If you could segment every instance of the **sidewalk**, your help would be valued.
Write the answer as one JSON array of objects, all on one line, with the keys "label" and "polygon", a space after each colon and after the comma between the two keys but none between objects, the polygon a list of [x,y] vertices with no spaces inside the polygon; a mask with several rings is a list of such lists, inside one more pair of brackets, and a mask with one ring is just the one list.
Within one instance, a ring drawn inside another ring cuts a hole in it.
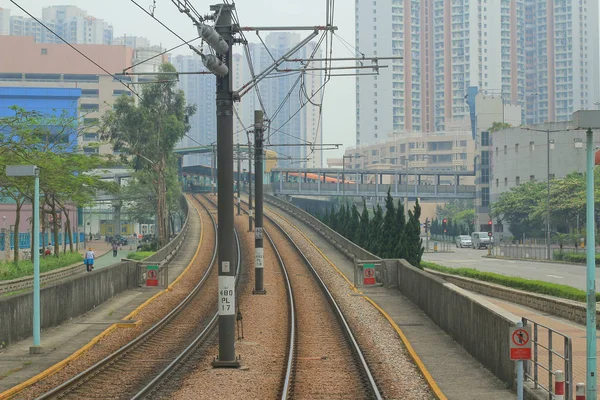
[{"label": "sidewalk", "polygon": [[[45,353],[41,355],[29,355],[29,346],[33,343],[31,338],[26,339],[4,349],[0,349],[0,399],[3,392],[33,377],[57,363],[65,359],[88,343],[100,333],[129,314],[139,306],[162,289],[153,287],[141,287],[134,290],[129,290],[121,293],[87,313],[64,324],[41,332],[41,343]],[[190,215],[190,227],[184,244],[169,265],[169,282],[173,282],[189,264],[193,257],[199,244],[200,234],[200,216],[191,210]],[[112,258],[112,251],[96,260],[102,268],[117,262],[131,250],[124,248],[117,257]],[[101,246],[95,247],[92,243],[92,247],[95,251]]]},{"label": "sidewalk", "polygon": [[[503,383],[487,370],[439,327],[432,322],[416,305],[395,290],[388,290],[381,288],[375,288],[362,291],[367,295],[389,314],[396,323],[402,330],[419,357],[445,396],[451,400],[497,400],[516,399],[516,394],[505,388]],[[285,217],[295,224],[325,255],[349,280],[353,281],[353,264],[310,227],[286,213]],[[281,210],[274,208],[280,214]]]},{"label": "sidewalk", "polygon": [[[514,314],[547,326],[557,331],[570,337],[572,341],[573,359],[573,379],[575,383],[580,382],[586,383],[586,326],[579,324],[535,310],[530,308],[494,298],[485,297],[491,302]],[[540,382],[546,386],[548,382],[547,373],[542,369],[539,374]],[[547,331],[544,330],[539,333],[539,339],[542,345],[547,345]],[[555,346],[559,346],[562,355],[562,343],[558,335],[553,335],[553,342]],[[559,359],[555,357],[553,370],[562,369],[562,363],[558,365]],[[539,359],[547,365],[547,356],[542,354],[540,349]],[[600,400],[600,392],[596,398]]]}]

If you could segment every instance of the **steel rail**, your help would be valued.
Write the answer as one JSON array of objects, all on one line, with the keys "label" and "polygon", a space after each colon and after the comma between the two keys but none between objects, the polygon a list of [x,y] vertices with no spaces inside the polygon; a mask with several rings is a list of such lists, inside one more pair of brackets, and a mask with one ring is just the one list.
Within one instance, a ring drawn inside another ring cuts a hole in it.
[{"label": "steel rail", "polygon": [[[318,273],[312,264],[299,246],[285,230],[285,229],[270,216],[265,213],[264,215],[287,239],[293,246],[317,281],[332,309],[350,345],[352,352],[356,359],[361,373],[368,383],[368,390],[373,398],[380,400],[383,398],[381,394],[360,347],[353,334],[352,331],[335,299]],[[288,362],[286,366],[286,370],[284,386],[287,390],[281,394],[281,399],[287,399],[291,395],[290,390],[293,377],[294,363],[290,362],[290,358],[288,354]]]},{"label": "steel rail", "polygon": [[[49,391],[36,398],[39,400],[62,396],[67,394],[70,391],[83,384],[92,377],[140,345],[146,340],[157,333],[162,329],[176,316],[184,309],[201,289],[213,270],[217,256],[217,239],[215,236],[215,243],[211,260],[209,266],[198,283],[190,293],[171,311],[168,314],[142,334],[100,361]],[[202,203],[199,202],[208,213],[210,217],[216,234],[217,230],[217,224],[212,215]]]},{"label": "steel rail", "polygon": [[[130,399],[135,400],[145,398],[151,395],[157,391],[163,383],[167,381],[205,341],[216,326],[217,326],[219,313],[217,311],[208,324],[200,334],[166,367],[150,382],[135,395]],[[234,234],[236,245],[236,252],[237,256],[236,265],[236,274],[235,281],[237,286],[240,271],[241,261],[241,249],[239,237],[237,231],[234,227]],[[204,204],[198,200],[196,196],[192,196],[202,205],[209,214],[210,213]],[[205,196],[202,196],[212,204],[216,206],[213,201]],[[211,218],[214,219],[211,214]]]}]

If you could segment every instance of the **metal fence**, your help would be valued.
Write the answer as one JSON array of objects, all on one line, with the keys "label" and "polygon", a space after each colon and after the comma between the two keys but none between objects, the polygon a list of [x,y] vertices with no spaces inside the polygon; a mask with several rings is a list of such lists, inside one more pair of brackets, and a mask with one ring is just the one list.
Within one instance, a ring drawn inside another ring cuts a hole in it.
[{"label": "metal fence", "polygon": [[[30,233],[19,233],[19,249],[31,249],[31,237]],[[39,242],[41,247],[50,245],[53,241],[54,237],[52,233],[45,233],[47,234],[39,233],[40,237]],[[83,232],[79,232],[79,234],[73,233],[74,243],[83,243],[85,240],[85,235]],[[5,237],[6,233],[0,233],[0,251],[5,251],[5,246],[6,239]],[[11,251],[14,247],[14,233],[10,232],[9,244]],[[63,234],[64,233],[60,232],[58,238],[58,244],[61,245],[63,244]],[[65,235],[66,237],[66,244],[70,244],[70,239],[71,239],[69,235]]]},{"label": "metal fence", "polygon": [[573,399],[573,360],[572,343],[571,338],[544,325],[523,317],[522,320],[524,326],[531,326],[533,335],[532,342],[533,347],[532,360],[525,362],[525,377],[534,383],[534,388],[547,392],[549,400],[553,400],[555,398],[553,394],[554,371],[560,369],[564,371],[565,375],[565,400],[569,400]]}]

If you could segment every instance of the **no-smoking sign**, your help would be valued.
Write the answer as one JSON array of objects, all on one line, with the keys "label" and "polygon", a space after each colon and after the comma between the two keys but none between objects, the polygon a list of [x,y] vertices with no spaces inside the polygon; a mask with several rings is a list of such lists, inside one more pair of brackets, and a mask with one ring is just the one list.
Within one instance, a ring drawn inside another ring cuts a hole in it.
[{"label": "no-smoking sign", "polygon": [[510,360],[531,360],[531,350],[532,346],[531,341],[531,330],[529,326],[523,327],[510,327]]}]

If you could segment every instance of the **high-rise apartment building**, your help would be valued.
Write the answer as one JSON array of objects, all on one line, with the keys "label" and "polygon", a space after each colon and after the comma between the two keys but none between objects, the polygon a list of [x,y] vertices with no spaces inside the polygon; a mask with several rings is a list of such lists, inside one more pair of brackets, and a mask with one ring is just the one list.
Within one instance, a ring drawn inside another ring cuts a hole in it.
[{"label": "high-rise apartment building", "polygon": [[[47,26],[71,44],[113,44],[113,27],[103,20],[88,15],[86,11],[74,6],[54,6],[43,8],[41,21]],[[0,8],[0,35],[25,36],[33,36],[38,43],[61,43],[60,39],[43,27],[32,18],[20,16],[10,16],[10,10]],[[8,33],[6,33],[7,17],[9,21]]]},{"label": "high-rise apartment building", "polygon": [[421,0],[356,0],[356,46],[359,54],[371,56],[400,56],[404,59],[385,62],[391,66],[375,76],[359,76],[356,83],[357,105],[357,144],[385,140],[389,132],[431,132],[444,130],[450,121],[468,118],[469,110],[465,100],[468,87],[477,87],[480,92],[501,97],[505,103],[523,106],[526,122],[568,119],[573,111],[592,107],[599,99],[598,71],[598,2],[529,0]]},{"label": "high-rise apartment building", "polygon": [[600,100],[598,14],[598,2],[581,0],[575,1],[557,1],[549,2],[538,0],[527,0],[525,9],[526,15],[526,41],[527,75],[526,87],[527,91],[526,120],[527,124],[571,120],[573,111],[596,108]]}]

